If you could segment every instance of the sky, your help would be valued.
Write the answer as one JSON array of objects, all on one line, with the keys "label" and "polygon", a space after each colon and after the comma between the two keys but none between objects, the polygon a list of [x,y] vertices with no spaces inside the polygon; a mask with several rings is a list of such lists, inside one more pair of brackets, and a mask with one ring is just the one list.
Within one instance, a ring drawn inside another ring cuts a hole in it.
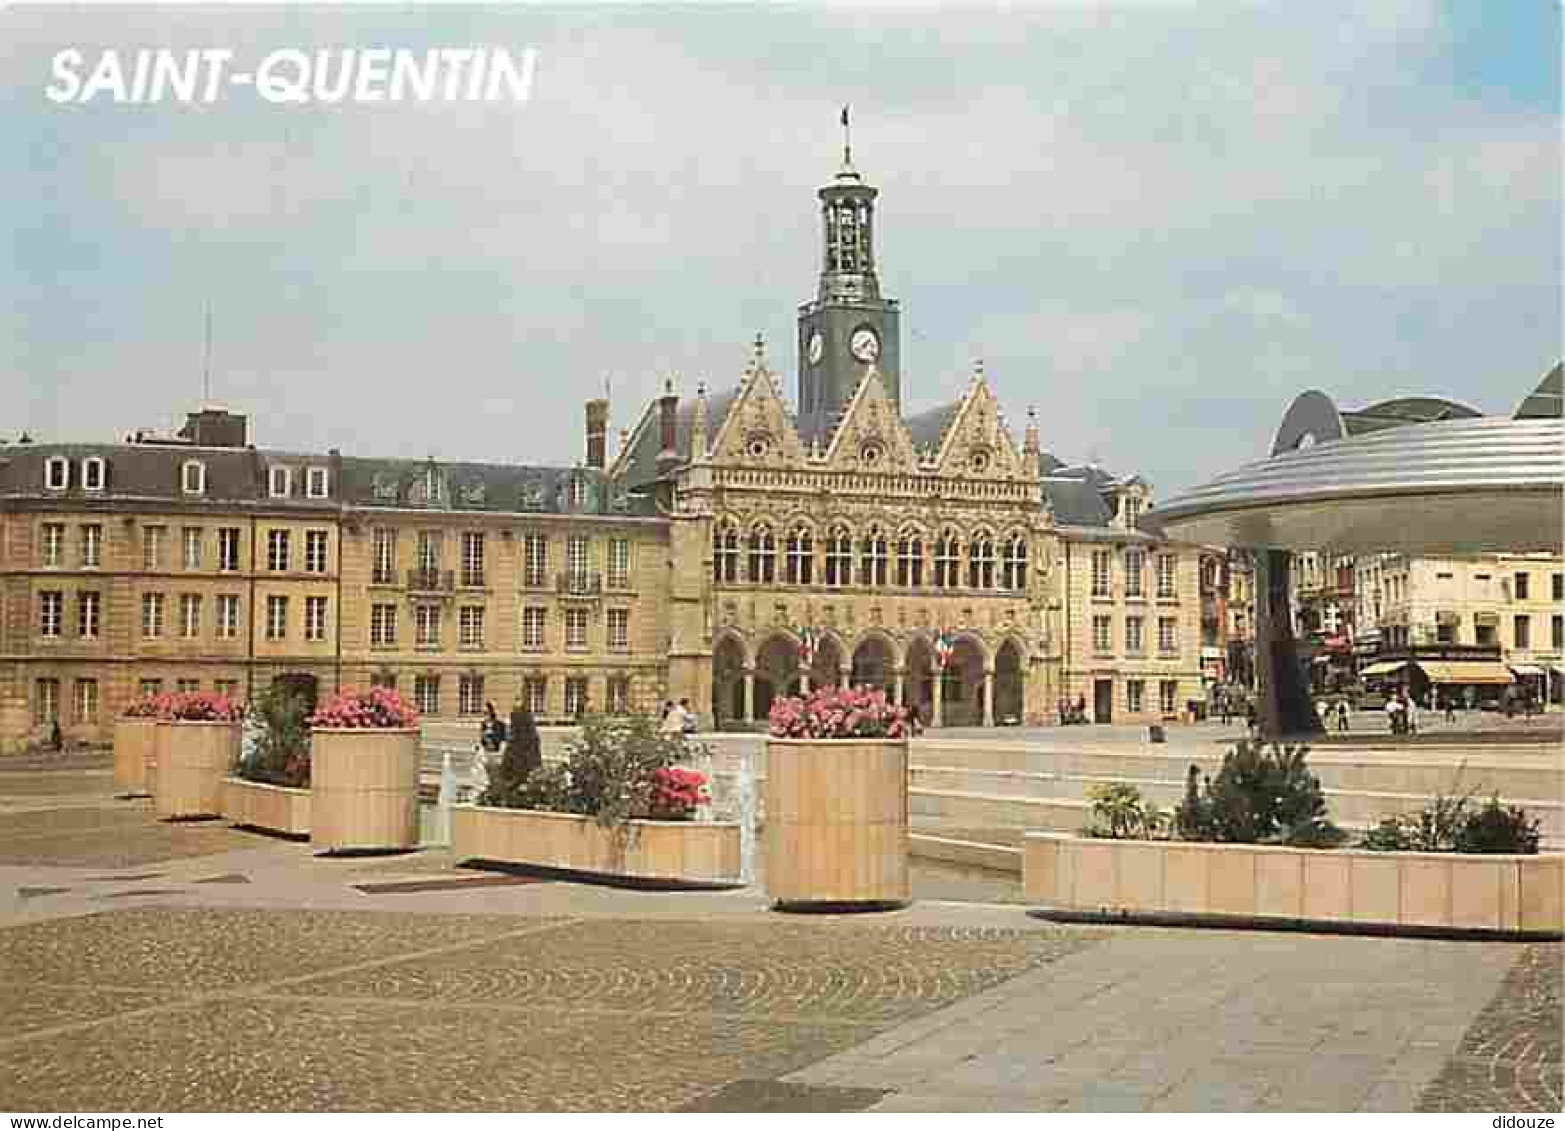
[{"label": "sky", "polygon": [[[1397,395],[1436,394],[1507,415],[1561,354],[1561,9],[1557,2],[1110,3],[341,7],[8,7],[0,10],[0,275],[0,438],[111,441],[138,427],[172,428],[203,399],[204,311],[212,312],[211,400],[249,415],[257,445],[389,457],[566,464],[582,459],[582,401],[611,388],[612,429],[631,425],[670,375],[683,395],[738,383],[758,331],[790,400],[796,399],[795,317],[820,272],[816,191],[838,167],[841,105],[852,104],[854,164],[880,191],[877,238],[882,292],[902,302],[902,388],[909,413],[956,398],[979,357],[1017,435],[1034,405],[1046,451],[1148,479],[1162,498],[1264,454],[1291,398],[1316,387],[1348,409]],[[58,50],[221,47],[252,63],[276,49],[479,46],[538,52],[528,102],[274,105],[241,90],[207,104],[57,104],[44,96]]]}]

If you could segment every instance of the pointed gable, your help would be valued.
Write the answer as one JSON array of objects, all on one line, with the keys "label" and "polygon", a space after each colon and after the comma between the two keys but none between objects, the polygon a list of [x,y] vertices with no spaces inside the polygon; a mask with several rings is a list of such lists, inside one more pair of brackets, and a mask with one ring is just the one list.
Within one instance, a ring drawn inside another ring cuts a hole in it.
[{"label": "pointed gable", "polygon": [[728,465],[775,466],[782,464],[803,464],[806,455],[804,446],[790,418],[771,371],[752,366],[730,400],[725,403],[721,420],[714,417],[709,423],[711,460],[715,464]]},{"label": "pointed gable", "polygon": [[911,472],[917,469],[919,458],[911,437],[877,371],[872,366],[865,373],[839,419],[826,452],[826,466],[833,470],[868,472]]},{"label": "pointed gable", "polygon": [[936,463],[937,470],[943,474],[954,475],[959,474],[1003,478],[1020,476],[1022,468],[1020,454],[1002,419],[999,405],[986,381],[980,376],[973,380],[958,407],[954,419],[947,425]]}]

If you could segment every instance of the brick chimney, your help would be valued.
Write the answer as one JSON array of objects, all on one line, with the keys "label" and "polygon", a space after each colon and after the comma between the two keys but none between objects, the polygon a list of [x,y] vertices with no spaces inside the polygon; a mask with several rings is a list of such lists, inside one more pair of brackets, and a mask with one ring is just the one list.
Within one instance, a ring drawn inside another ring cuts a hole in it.
[{"label": "brick chimney", "polygon": [[602,470],[606,467],[606,439],[609,405],[608,400],[599,398],[587,401],[585,406],[586,424],[586,467]]},{"label": "brick chimney", "polygon": [[664,395],[658,400],[660,442],[657,460],[658,474],[665,474],[678,464],[677,425],[678,396],[675,392],[672,377],[666,381]]}]

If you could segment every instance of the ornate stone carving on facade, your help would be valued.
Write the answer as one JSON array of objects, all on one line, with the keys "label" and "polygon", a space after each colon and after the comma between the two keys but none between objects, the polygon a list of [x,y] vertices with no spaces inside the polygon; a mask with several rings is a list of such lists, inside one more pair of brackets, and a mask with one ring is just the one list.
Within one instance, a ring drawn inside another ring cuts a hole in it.
[{"label": "ornate stone carving on facade", "polygon": [[543,481],[535,478],[527,481],[522,487],[519,500],[521,509],[525,511],[541,511],[545,509],[545,489]]},{"label": "ornate stone carving on facade", "polygon": [[738,606],[736,601],[732,600],[728,600],[723,603],[722,620],[722,624],[733,626],[738,626]]},{"label": "ornate stone carving on facade", "polygon": [[464,504],[473,505],[481,505],[485,503],[487,494],[486,485],[481,481],[473,481],[462,486],[459,490],[459,497]]}]

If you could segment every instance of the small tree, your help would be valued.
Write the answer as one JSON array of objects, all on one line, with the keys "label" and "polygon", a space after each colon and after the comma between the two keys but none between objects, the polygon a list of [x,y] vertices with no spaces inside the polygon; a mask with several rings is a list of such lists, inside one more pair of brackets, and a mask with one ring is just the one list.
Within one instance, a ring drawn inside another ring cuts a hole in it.
[{"label": "small tree", "polygon": [[481,800],[483,804],[509,807],[532,808],[543,806],[522,803],[522,793],[530,778],[543,767],[540,738],[534,717],[529,710],[519,705],[511,713],[509,731],[504,752],[498,765],[490,769],[488,786]]},{"label": "small tree", "polygon": [[1204,779],[1199,789],[1197,768],[1192,766],[1185,797],[1175,818],[1183,839],[1243,843],[1282,843],[1304,846],[1328,846],[1342,842],[1343,834],[1329,820],[1320,780],[1308,771],[1306,746],[1273,747],[1269,754],[1260,744],[1241,741],[1226,755],[1215,779]]}]

